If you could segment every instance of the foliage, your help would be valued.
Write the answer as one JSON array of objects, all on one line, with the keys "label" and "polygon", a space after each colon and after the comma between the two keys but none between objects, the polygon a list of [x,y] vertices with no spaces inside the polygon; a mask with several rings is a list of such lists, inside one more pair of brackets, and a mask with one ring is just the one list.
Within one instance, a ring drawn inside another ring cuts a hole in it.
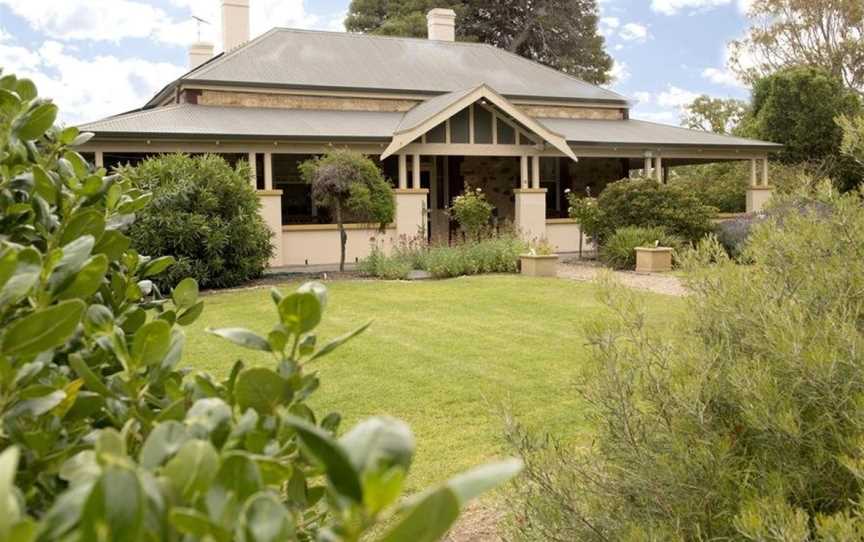
[{"label": "foliage", "polygon": [[394,220],[395,208],[390,185],[384,178],[378,166],[370,159],[355,151],[344,149],[333,149],[324,155],[310,159],[300,164],[299,168],[304,181],[311,184],[313,200],[316,204],[330,208],[334,214],[340,234],[340,271],[344,271],[347,239],[344,223],[347,214],[356,221],[380,223],[381,229]]},{"label": "foliage", "polygon": [[859,164],[864,165],[864,113],[855,117],[842,116],[837,119],[838,124],[842,130],[843,134],[841,145],[841,151],[846,155],[857,161]]},{"label": "foliage", "polygon": [[712,230],[711,219],[716,213],[716,209],[703,204],[697,195],[683,187],[672,184],[664,185],[652,179],[624,179],[608,185],[597,199],[596,216],[592,217],[592,225],[584,229],[588,235],[596,234],[601,243],[619,228],[627,226],[648,227],[663,227],[672,235],[679,237],[686,241],[696,241]]},{"label": "foliage", "polygon": [[480,188],[472,189],[466,185],[463,193],[453,198],[449,213],[458,223],[470,239],[477,239],[479,235],[491,220],[494,208],[488,201]]},{"label": "foliage", "polygon": [[855,116],[861,110],[861,100],[855,93],[846,89],[840,80],[818,68],[795,67],[786,69],[754,82],[751,113],[745,121],[742,130],[745,135],[785,145],[777,154],[777,158],[783,163],[794,164],[817,160],[831,160],[828,175],[844,190],[856,185],[864,175],[862,167],[841,154],[842,129],[834,120],[841,115]]},{"label": "foliage", "polygon": [[611,82],[612,59],[604,50],[604,39],[598,32],[598,8],[595,0],[555,0],[498,2],[493,6],[483,0],[447,0],[443,1],[415,0],[396,2],[385,0],[352,0],[345,23],[347,31],[386,35],[407,36],[425,38],[427,34],[426,13],[433,8],[452,8],[457,14],[457,38],[466,41],[475,41],[492,45],[573,75],[593,84],[605,84]]},{"label": "foliage", "polygon": [[744,254],[745,247],[753,227],[760,219],[756,216],[749,214],[722,221],[717,224],[715,233],[717,240],[725,250],[730,257],[737,261],[741,260]]},{"label": "foliage", "polygon": [[864,411],[859,407],[864,385],[864,335],[861,328],[864,285],[864,205],[859,194],[840,195],[825,185],[817,195],[780,198],[779,204],[798,211],[769,218],[755,227],[745,252],[752,265],[736,266],[713,238],[706,239],[694,253],[685,256],[691,293],[689,306],[674,335],[649,327],[636,293],[612,288],[603,295],[612,317],[595,322],[590,332],[595,355],[579,382],[588,420],[596,429],[591,444],[581,448],[556,445],[518,429],[510,435],[527,460],[527,483],[522,486],[515,529],[521,539],[598,540],[645,540],[654,539],[855,540],[863,527],[860,511],[864,449]]},{"label": "foliage", "polygon": [[578,221],[581,232],[592,240],[596,244],[604,228],[602,213],[599,208],[598,200],[589,196],[580,196],[573,192],[567,191],[568,207],[568,214],[570,218]]},{"label": "foliage", "polygon": [[731,134],[742,120],[747,112],[747,103],[740,100],[715,98],[703,94],[694,99],[691,103],[684,108],[681,124],[687,128],[722,134]]},{"label": "foliage", "polygon": [[636,265],[636,255],[635,248],[640,247],[653,247],[657,246],[668,247],[678,250],[683,246],[681,239],[671,235],[662,227],[643,227],[627,226],[618,229],[606,239],[599,252],[600,260],[614,269],[634,269]]},{"label": "foliage", "polygon": [[365,326],[319,347],[314,333],[327,303],[325,288],[309,282],[288,296],[271,292],[279,322],[265,338],[243,328],[213,329],[212,333],[244,347],[271,356],[275,369],[236,362],[228,378],[220,384],[207,374],[188,375],[177,369],[186,339],[181,327],[191,324],[203,311],[195,280],[183,279],[165,300],[150,279],[174,264],[173,259],[140,257],[123,231],[152,197],[123,178],[94,169],[69,147],[84,143],[90,135],[52,127],[58,108],[38,98],[33,82],[6,75],[0,82],[0,341],[0,540],[125,540],[356,540],[382,517],[396,515],[385,540],[434,540],[443,536],[467,500],[516,474],[519,462],[503,461],[461,475],[405,503],[397,504],[414,450],[413,437],[404,423],[388,418],[370,418],[336,439],[340,416],[332,413],[319,420],[305,402],[320,384],[308,366],[363,331]]},{"label": "foliage", "polygon": [[379,278],[387,280],[402,280],[407,278],[413,267],[410,260],[400,255],[387,255],[383,249],[377,244],[373,244],[369,255],[358,262],[358,270],[362,275]]},{"label": "foliage", "polygon": [[203,288],[220,288],[236,286],[261,276],[271,255],[270,233],[259,212],[260,204],[253,188],[249,182],[249,167],[244,163],[233,169],[218,155],[191,156],[176,154],[153,157],[136,166],[121,167],[116,171],[123,179],[139,189],[153,194],[152,202],[138,212],[129,232],[133,248],[139,252],[157,257],[174,256],[177,262],[155,280],[162,288],[175,284],[185,277],[194,277]]},{"label": "foliage", "polygon": [[545,236],[532,242],[529,247],[529,253],[536,255],[543,256],[555,255],[555,247]]},{"label": "foliage", "polygon": [[[749,185],[750,173],[750,162],[722,162],[718,163],[677,167],[670,177],[669,183],[694,195],[704,205],[716,208],[720,213],[738,213],[746,211],[746,192]],[[772,186],[775,179],[771,176]]]},{"label": "foliage", "polygon": [[731,67],[747,82],[751,84],[762,77],[791,66],[809,66],[825,69],[848,88],[864,93],[864,42],[860,39],[864,32],[864,9],[858,0],[756,0],[750,5],[748,17],[754,22],[744,39],[732,42]]}]

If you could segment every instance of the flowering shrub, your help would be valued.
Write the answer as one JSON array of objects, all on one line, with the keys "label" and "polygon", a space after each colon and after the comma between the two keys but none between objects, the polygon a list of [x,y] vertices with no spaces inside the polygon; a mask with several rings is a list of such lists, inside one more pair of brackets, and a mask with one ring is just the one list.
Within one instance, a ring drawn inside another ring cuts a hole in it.
[{"label": "flowering shrub", "polygon": [[450,214],[454,217],[468,237],[474,239],[479,238],[480,234],[484,227],[490,222],[494,208],[486,199],[480,188],[472,189],[466,185],[464,193],[454,198],[450,210]]}]

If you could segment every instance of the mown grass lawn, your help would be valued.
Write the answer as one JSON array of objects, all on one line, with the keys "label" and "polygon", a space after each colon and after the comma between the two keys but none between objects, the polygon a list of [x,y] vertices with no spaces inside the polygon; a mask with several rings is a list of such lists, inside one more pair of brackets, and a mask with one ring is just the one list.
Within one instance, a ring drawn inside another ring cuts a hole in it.
[{"label": "mown grass lawn", "polygon": [[[573,391],[573,378],[589,353],[583,331],[584,323],[604,316],[604,309],[596,299],[596,286],[562,279],[532,279],[519,276],[486,276],[422,282],[340,281],[327,283],[331,295],[318,340],[332,338],[374,318],[371,329],[318,363],[322,384],[311,404],[321,416],[333,410],[344,415],[343,429],[365,417],[386,413],[409,422],[417,438],[418,452],[408,485],[415,489],[507,452],[502,436],[506,412],[528,425],[565,436],[575,436],[584,426],[579,401]],[[272,364],[270,357],[236,347],[204,332],[205,327],[243,326],[265,334],[277,320],[267,287],[207,295],[204,315],[188,331],[185,363],[224,378],[237,358],[252,364]],[[680,299],[644,293],[651,320],[660,325],[671,322],[683,305]],[[280,284],[282,290],[294,289],[299,283]]]}]

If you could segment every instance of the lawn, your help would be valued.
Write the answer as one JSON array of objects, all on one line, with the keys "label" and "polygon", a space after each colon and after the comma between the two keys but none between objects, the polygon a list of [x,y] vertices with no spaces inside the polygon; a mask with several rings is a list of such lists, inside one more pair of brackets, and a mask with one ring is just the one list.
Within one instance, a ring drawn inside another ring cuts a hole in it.
[{"label": "lawn", "polygon": [[[322,384],[311,402],[319,416],[336,410],[345,416],[343,428],[371,415],[386,414],[408,421],[416,435],[418,450],[409,485],[415,489],[506,452],[502,436],[505,414],[510,413],[525,424],[571,438],[584,428],[579,402],[573,391],[573,378],[589,353],[582,330],[585,322],[605,316],[603,307],[597,302],[595,285],[560,279],[532,279],[519,276],[485,276],[421,282],[341,281],[327,283],[331,295],[318,340],[333,337],[373,319],[374,323],[368,331],[318,363]],[[203,332],[206,327],[243,326],[265,334],[277,318],[266,287],[207,295],[204,315],[188,331],[185,363],[224,377],[238,357],[252,364],[272,363],[268,356],[241,349]],[[679,299],[653,294],[643,294],[653,323],[669,323],[683,306]],[[294,289],[297,283],[279,285],[282,290]]]}]

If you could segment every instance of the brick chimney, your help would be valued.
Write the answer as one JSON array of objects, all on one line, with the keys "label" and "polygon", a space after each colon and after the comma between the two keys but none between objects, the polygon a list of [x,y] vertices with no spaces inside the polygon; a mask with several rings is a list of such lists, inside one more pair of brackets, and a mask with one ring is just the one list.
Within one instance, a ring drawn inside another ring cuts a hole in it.
[{"label": "brick chimney", "polygon": [[456,14],[452,9],[438,8],[430,10],[427,14],[428,39],[432,40],[447,41],[451,42],[455,41],[455,24]]},{"label": "brick chimney", "polygon": [[230,51],[240,46],[249,41],[250,35],[250,29],[249,0],[222,0],[222,25],[223,47],[226,52]]},{"label": "brick chimney", "polygon": [[198,42],[192,44],[189,49],[188,56],[188,68],[191,70],[196,68],[213,57],[214,47],[212,44],[204,42]]}]

